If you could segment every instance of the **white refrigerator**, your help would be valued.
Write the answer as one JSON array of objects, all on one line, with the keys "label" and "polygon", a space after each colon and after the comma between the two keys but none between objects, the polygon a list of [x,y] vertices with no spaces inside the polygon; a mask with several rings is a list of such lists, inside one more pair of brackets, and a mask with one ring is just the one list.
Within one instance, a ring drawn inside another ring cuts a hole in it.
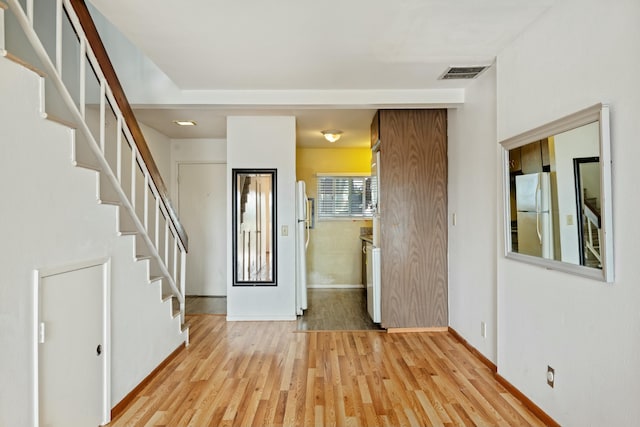
[{"label": "white refrigerator", "polygon": [[306,191],[305,181],[298,181],[296,184],[296,263],[296,314],[301,316],[308,306],[307,299],[307,281],[306,252],[308,247],[310,235],[309,231],[310,221],[309,203]]},{"label": "white refrigerator", "polygon": [[550,176],[549,172],[536,173],[516,176],[516,196],[518,253],[553,259],[553,245],[551,205]]},{"label": "white refrigerator", "polygon": [[375,185],[372,194],[372,200],[374,208],[373,217],[373,244],[366,244],[366,264],[367,262],[366,282],[367,310],[373,322],[376,323],[381,323],[381,268],[380,259],[381,255],[380,222],[381,213],[379,200],[380,192],[380,157],[379,144],[372,152],[371,167],[371,175],[375,180]]}]

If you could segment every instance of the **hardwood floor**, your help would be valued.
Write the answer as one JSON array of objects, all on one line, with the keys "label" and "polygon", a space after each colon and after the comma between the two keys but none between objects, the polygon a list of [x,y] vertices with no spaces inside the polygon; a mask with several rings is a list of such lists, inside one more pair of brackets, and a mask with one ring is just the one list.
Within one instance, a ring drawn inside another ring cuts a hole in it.
[{"label": "hardwood floor", "polygon": [[448,333],[404,333],[390,334],[380,331],[295,332],[297,322],[226,322],[223,316],[196,315],[188,317],[191,324],[191,345],[178,353],[141,391],[109,426],[309,426],[313,425],[362,426],[542,426],[541,422],[495,380],[492,372]]}]

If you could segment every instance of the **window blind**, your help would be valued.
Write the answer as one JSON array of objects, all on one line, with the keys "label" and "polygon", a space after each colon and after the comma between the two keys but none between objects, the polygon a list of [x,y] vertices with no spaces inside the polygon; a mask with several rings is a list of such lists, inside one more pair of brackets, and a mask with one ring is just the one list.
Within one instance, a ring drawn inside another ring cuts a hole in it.
[{"label": "window blind", "polygon": [[318,176],[317,181],[317,213],[319,218],[371,217],[373,214],[373,209],[372,196],[375,192],[375,177],[365,176]]}]

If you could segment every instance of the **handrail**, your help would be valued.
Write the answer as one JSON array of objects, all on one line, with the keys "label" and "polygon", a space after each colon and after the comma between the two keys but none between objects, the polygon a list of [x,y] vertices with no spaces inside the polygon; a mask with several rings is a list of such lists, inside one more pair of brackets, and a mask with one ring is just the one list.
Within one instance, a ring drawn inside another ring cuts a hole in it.
[{"label": "handrail", "polygon": [[[149,256],[157,261],[160,277],[166,279],[172,293],[180,304],[180,315],[182,324],[185,319],[186,263],[187,237],[168,198],[168,194],[137,122],[121,87],[84,2],[75,0],[56,0],[55,27],[56,50],[54,57],[46,50],[34,26],[35,0],[7,0],[10,8],[39,60],[44,72],[61,97],[67,111],[72,116],[71,121],[87,139],[89,149],[96,157],[97,165],[90,165],[98,168],[101,177],[111,184],[118,200],[108,200],[120,204],[129,217],[144,246],[136,255],[143,259]],[[79,68],[80,99],[75,101],[62,78],[63,63],[62,26],[65,14],[76,35],[81,58],[89,61],[100,88],[99,116],[100,126],[99,135],[89,128],[86,113],[86,66],[83,59],[77,64]],[[116,139],[107,139],[106,105],[110,105],[116,117]],[[130,188],[126,191],[121,173],[123,166],[130,168]],[[110,164],[106,157],[107,148],[117,150],[116,164]],[[122,156],[124,143],[131,148],[131,156]],[[41,106],[43,117],[50,117],[43,102]],[[136,179],[136,163],[142,174],[142,179]],[[99,62],[94,48],[102,58]],[[149,280],[155,280],[159,276],[153,275]],[[85,32],[91,33],[91,41]],[[152,209],[150,203],[156,205]]]},{"label": "handrail", "polygon": [[585,210],[585,214],[596,226],[599,230],[601,227],[601,217],[600,213],[595,204],[589,200],[585,199],[584,204]]},{"label": "handrail", "polygon": [[76,14],[99,65],[132,136],[142,158],[156,187],[167,212],[170,217],[176,232],[186,252],[188,252],[188,237],[169,198],[167,188],[160,174],[156,164],[151,154],[145,139],[121,85],[84,0],[69,0]]}]

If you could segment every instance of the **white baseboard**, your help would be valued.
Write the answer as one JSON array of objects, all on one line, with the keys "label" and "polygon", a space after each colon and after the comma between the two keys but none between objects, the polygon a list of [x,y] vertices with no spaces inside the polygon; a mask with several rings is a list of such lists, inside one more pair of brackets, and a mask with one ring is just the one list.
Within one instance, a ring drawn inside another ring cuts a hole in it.
[{"label": "white baseboard", "polygon": [[235,321],[291,321],[297,319],[296,315],[263,315],[231,316],[227,315],[226,320],[230,322]]},{"label": "white baseboard", "polygon": [[361,289],[365,287],[361,284],[310,284],[306,286],[309,289]]}]

